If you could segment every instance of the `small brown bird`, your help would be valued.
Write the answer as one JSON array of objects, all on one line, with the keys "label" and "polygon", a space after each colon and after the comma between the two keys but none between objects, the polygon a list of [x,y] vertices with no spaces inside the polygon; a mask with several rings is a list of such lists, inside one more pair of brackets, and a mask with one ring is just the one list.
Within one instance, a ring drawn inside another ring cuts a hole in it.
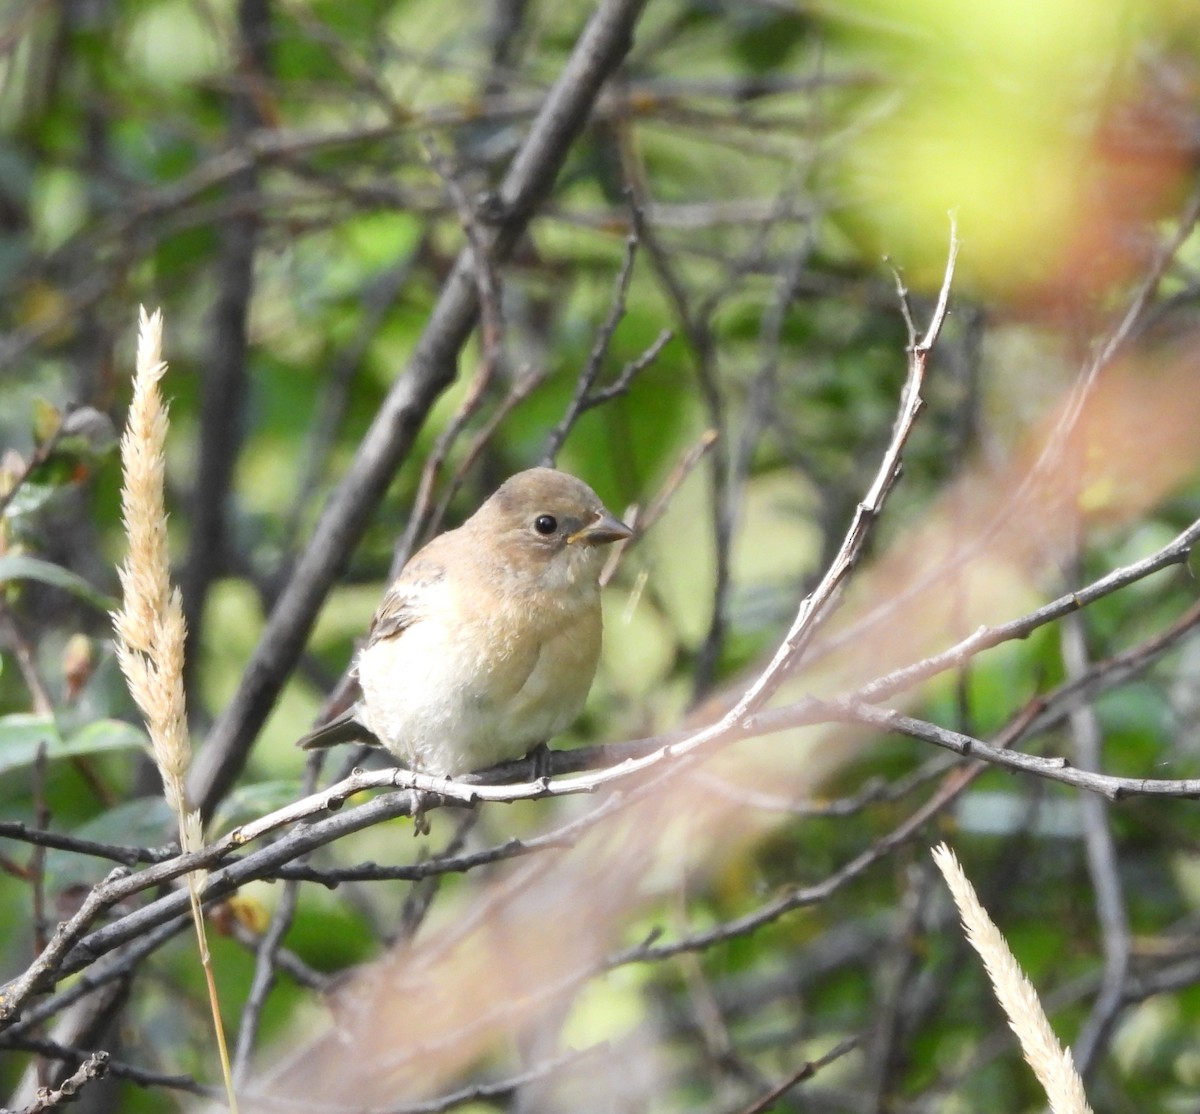
[{"label": "small brown bird", "polygon": [[427,773],[452,777],[518,758],[568,727],[580,713],[598,665],[602,628],[599,581],[605,545],[631,536],[631,530],[612,515],[586,483],[552,468],[535,468],[510,477],[460,528],[439,535],[412,557],[384,596],[355,665],[363,699],[339,718],[299,741],[307,749],[362,737],[363,726],[403,763]]}]

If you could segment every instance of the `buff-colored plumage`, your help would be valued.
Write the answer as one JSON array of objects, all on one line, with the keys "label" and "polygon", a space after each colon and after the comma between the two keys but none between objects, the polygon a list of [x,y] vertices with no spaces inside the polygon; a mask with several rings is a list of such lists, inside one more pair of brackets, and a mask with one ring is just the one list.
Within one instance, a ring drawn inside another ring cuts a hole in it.
[{"label": "buff-colored plumage", "polygon": [[349,713],[301,741],[302,746],[317,746],[351,737],[360,724],[401,761],[424,772],[453,776],[518,758],[568,727],[579,714],[592,682],[600,653],[602,624],[598,581],[606,544],[631,535],[584,482],[554,469],[536,468],[514,475],[461,527],[434,538],[408,562],[383,599],[356,667],[363,698]]}]

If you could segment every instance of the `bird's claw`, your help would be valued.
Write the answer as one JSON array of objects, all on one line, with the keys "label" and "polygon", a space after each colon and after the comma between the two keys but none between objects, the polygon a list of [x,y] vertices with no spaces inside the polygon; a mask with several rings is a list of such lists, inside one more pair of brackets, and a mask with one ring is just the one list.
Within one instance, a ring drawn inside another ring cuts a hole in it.
[{"label": "bird's claw", "polygon": [[416,789],[410,790],[411,798],[411,815],[414,827],[413,832],[414,837],[429,834],[431,829],[427,808],[429,801],[427,795]]}]

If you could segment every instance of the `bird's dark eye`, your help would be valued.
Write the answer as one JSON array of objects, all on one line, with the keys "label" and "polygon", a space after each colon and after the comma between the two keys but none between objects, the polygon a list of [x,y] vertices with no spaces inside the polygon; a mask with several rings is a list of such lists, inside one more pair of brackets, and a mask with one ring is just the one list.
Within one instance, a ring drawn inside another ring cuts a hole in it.
[{"label": "bird's dark eye", "polygon": [[552,535],[558,528],[558,523],[555,517],[546,513],[537,517],[534,522],[534,528],[540,535],[547,536]]}]

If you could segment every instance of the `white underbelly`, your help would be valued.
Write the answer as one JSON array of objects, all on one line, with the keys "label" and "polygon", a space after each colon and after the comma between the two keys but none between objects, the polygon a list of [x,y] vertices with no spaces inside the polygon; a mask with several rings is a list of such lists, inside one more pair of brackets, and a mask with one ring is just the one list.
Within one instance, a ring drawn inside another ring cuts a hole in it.
[{"label": "white underbelly", "polygon": [[529,646],[523,662],[516,653],[486,659],[462,646],[447,644],[436,623],[415,623],[396,638],[378,641],[357,665],[368,727],[395,756],[413,767],[429,773],[451,776],[481,769],[525,755],[535,744],[546,741],[569,725],[579,713],[592,677],[589,669],[582,683],[564,685],[554,657]]}]

